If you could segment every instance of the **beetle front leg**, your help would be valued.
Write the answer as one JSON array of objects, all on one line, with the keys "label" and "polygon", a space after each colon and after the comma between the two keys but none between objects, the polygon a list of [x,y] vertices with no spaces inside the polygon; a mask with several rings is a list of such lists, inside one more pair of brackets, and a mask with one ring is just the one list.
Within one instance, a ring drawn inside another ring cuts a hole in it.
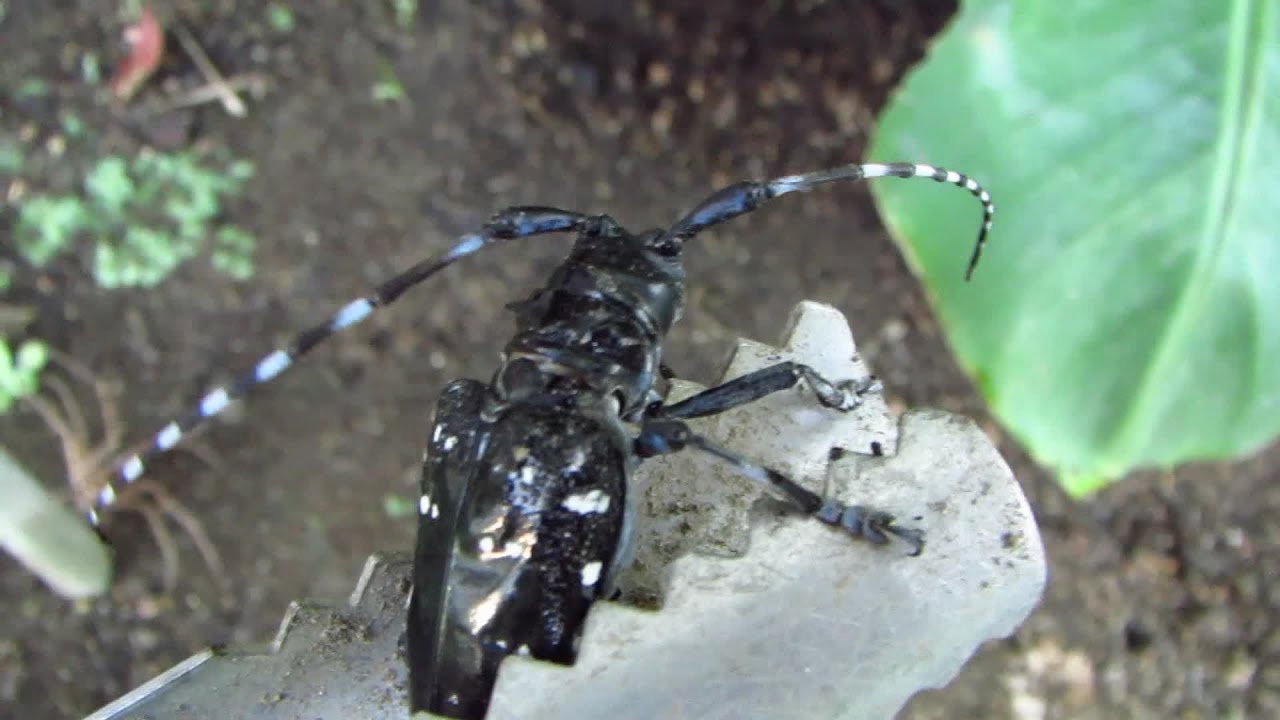
[{"label": "beetle front leg", "polygon": [[718,414],[760,399],[770,394],[792,388],[802,380],[812,389],[821,405],[843,411],[850,411],[861,405],[861,396],[880,388],[878,381],[872,376],[855,380],[833,381],[822,376],[810,366],[790,361],[785,361],[744,375],[668,406],[660,406],[650,413],[654,418],[689,419]]}]

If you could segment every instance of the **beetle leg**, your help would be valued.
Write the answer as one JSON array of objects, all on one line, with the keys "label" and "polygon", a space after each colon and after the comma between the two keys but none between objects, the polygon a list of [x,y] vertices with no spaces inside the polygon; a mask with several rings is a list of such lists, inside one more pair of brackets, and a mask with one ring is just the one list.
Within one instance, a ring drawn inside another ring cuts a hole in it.
[{"label": "beetle leg", "polygon": [[635,443],[636,454],[643,457],[674,453],[689,447],[695,447],[734,465],[742,475],[781,495],[802,511],[819,521],[843,529],[854,537],[864,539],[876,545],[887,544],[890,535],[900,538],[912,548],[911,555],[920,555],[924,546],[924,532],[918,529],[901,527],[895,524],[894,516],[886,512],[859,505],[847,505],[809,490],[780,472],[752,461],[730,450],[713,443],[695,432],[682,420],[657,419],[644,422]]},{"label": "beetle leg", "polygon": [[813,390],[819,402],[824,406],[843,411],[852,410],[861,405],[861,395],[879,388],[879,383],[873,377],[837,382],[826,379],[810,366],[789,361],[785,361],[755,371],[699,393],[672,405],[659,407],[651,413],[655,418],[688,419],[714,415],[753,402],[773,393],[791,388],[802,380]]}]

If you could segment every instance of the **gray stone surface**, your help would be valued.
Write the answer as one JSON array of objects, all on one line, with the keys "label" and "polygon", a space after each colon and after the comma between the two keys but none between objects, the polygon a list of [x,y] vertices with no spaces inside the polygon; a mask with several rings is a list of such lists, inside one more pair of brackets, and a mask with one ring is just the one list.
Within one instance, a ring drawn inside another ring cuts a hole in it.
[{"label": "gray stone surface", "polygon": [[[663,567],[677,527],[687,528],[683,549],[716,552],[674,558],[660,612],[650,612],[614,603],[598,603],[589,618],[578,663],[567,669],[518,657],[504,664],[490,718],[890,718],[919,690],[945,685],[983,641],[1011,634],[1039,602],[1046,578],[1044,553],[1029,506],[1010,470],[979,428],[969,420],[937,411],[914,411],[895,421],[879,395],[870,396],[860,410],[846,415],[818,407],[806,388],[782,393],[698,424],[699,429],[734,449],[794,475],[813,488],[828,486],[843,500],[885,508],[926,531],[928,544],[921,557],[907,557],[903,545],[873,548],[805,518],[778,513],[774,504],[757,502],[761,492],[717,462],[687,452],[650,465],[639,481],[648,485],[645,503],[655,517],[643,530],[639,562]],[[843,316],[827,306],[804,302],[795,312],[780,349],[744,341],[724,372],[726,380],[786,358],[805,361],[835,381],[866,376]],[[666,574],[641,566],[645,589]],[[885,457],[872,456],[871,441],[880,443]],[[848,451],[832,462],[831,447]]]},{"label": "gray stone surface", "polygon": [[151,720],[173,718],[192,720],[239,718],[394,720],[407,717],[407,671],[400,648],[412,562],[410,554],[371,555],[348,603],[307,601],[292,603],[274,640],[268,646],[205,651],[195,655],[90,716],[87,720]]},{"label": "gray stone surface", "polygon": [[[876,391],[850,414],[825,410],[801,386],[694,425],[717,441],[845,500],[885,508],[928,534],[922,556],[909,558],[902,543],[876,548],[790,512],[718,461],[691,451],[646,463],[635,481],[641,512],[637,565],[622,581],[630,604],[599,602],[589,617],[578,662],[572,669],[517,657],[504,663],[489,718],[889,718],[918,690],[944,685],[983,641],[1010,634],[1038,603],[1045,581],[1044,553],[1029,507],[1008,468],[980,430],[968,420],[936,411],[915,411],[895,419]],[[134,717],[396,718],[405,716],[405,671],[399,647],[411,564],[407,556],[373,556],[349,604],[295,603],[270,648],[201,653],[91,717],[98,720]],[[728,364],[726,380],[788,357],[806,362],[836,381],[866,376],[844,318],[832,308],[805,302],[794,313],[780,349],[743,341]],[[672,393],[688,395],[698,388],[679,383]]]}]

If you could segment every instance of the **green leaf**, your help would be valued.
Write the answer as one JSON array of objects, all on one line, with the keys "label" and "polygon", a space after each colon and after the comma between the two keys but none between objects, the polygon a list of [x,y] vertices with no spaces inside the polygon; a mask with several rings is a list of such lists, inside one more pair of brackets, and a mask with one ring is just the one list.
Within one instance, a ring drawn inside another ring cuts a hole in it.
[{"label": "green leaf", "polygon": [[6,137],[0,136],[0,173],[9,174],[16,174],[20,173],[24,165],[25,160],[22,148],[17,142],[12,141]]},{"label": "green leaf", "polygon": [[407,30],[411,28],[418,11],[418,0],[391,0],[391,3],[395,18],[396,25],[402,30]]},{"label": "green leaf", "polygon": [[97,210],[105,213],[109,216],[122,216],[136,192],[135,186],[129,174],[127,161],[114,155],[101,160],[87,175],[85,181],[85,189],[97,206]]},{"label": "green leaf", "polygon": [[292,32],[296,27],[296,20],[290,8],[286,5],[276,2],[268,4],[267,13],[268,21],[273,30],[278,33],[285,34]]},{"label": "green leaf", "polygon": [[17,99],[41,98],[50,94],[50,88],[48,83],[43,78],[26,78],[18,87],[15,94]]},{"label": "green leaf", "polygon": [[46,196],[35,196],[23,202],[19,208],[16,232],[16,245],[25,258],[35,266],[43,266],[69,247],[76,234],[87,228],[90,222],[90,216],[80,198],[73,196],[50,197]]},{"label": "green leaf", "polygon": [[101,80],[101,69],[99,60],[96,52],[88,51],[80,58],[80,70],[82,79],[86,84],[93,85],[98,85]]},{"label": "green leaf", "polygon": [[210,258],[214,267],[238,280],[248,280],[253,274],[253,255],[256,244],[255,237],[237,226],[229,225],[219,228],[215,237],[216,243]]},{"label": "green leaf", "polygon": [[382,504],[384,513],[388,518],[397,519],[413,516],[419,511],[415,500],[398,495],[392,494],[385,494],[382,500]]},{"label": "green leaf", "polygon": [[43,343],[36,341],[25,341],[15,356],[6,340],[0,337],[0,414],[7,412],[15,400],[35,393],[39,387],[39,376],[48,360],[48,349]]},{"label": "green leaf", "polygon": [[401,80],[390,62],[380,58],[378,62],[378,68],[379,78],[372,88],[372,96],[375,101],[382,102],[400,102],[407,99],[407,94]]},{"label": "green leaf", "polygon": [[[43,369],[48,360],[48,348],[42,343],[34,341],[26,341],[20,348],[16,357],[16,367],[20,373],[31,376]],[[32,382],[29,387],[34,390],[36,385]]]},{"label": "green leaf", "polygon": [[1280,17],[1275,0],[1030,3],[1007,0],[971,0],[886,112],[871,157],[932,162],[973,175],[990,189],[999,209],[988,250],[971,283],[962,283],[968,227],[976,230],[980,211],[966,194],[917,182],[880,181],[873,189],[893,232],[932,296],[960,361],[975,378],[993,410],[1038,459],[1059,471],[1069,490],[1083,494],[1137,466],[1169,466],[1189,460],[1232,457],[1257,449],[1280,433],[1280,245],[1274,213],[1280,206]]}]

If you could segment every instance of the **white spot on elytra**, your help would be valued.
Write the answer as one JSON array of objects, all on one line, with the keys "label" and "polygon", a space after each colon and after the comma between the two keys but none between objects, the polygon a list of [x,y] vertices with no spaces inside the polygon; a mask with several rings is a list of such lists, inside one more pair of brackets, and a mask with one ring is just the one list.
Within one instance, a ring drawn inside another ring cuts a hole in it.
[{"label": "white spot on elytra", "polygon": [[583,587],[590,587],[595,585],[599,578],[602,568],[602,563],[599,561],[593,561],[583,566],[581,573],[581,579]]},{"label": "white spot on elytra", "polygon": [[566,509],[578,514],[601,513],[607,511],[611,503],[611,498],[601,490],[593,489],[585,493],[579,493],[568,496],[562,501],[561,506]]},{"label": "white spot on elytra", "polygon": [[448,436],[444,441],[442,446],[444,451],[449,451],[453,449],[457,444],[457,436]]},{"label": "white spot on elytra", "polygon": [[424,516],[430,514],[433,504],[429,495],[424,494],[420,497],[419,504],[419,514]]}]

